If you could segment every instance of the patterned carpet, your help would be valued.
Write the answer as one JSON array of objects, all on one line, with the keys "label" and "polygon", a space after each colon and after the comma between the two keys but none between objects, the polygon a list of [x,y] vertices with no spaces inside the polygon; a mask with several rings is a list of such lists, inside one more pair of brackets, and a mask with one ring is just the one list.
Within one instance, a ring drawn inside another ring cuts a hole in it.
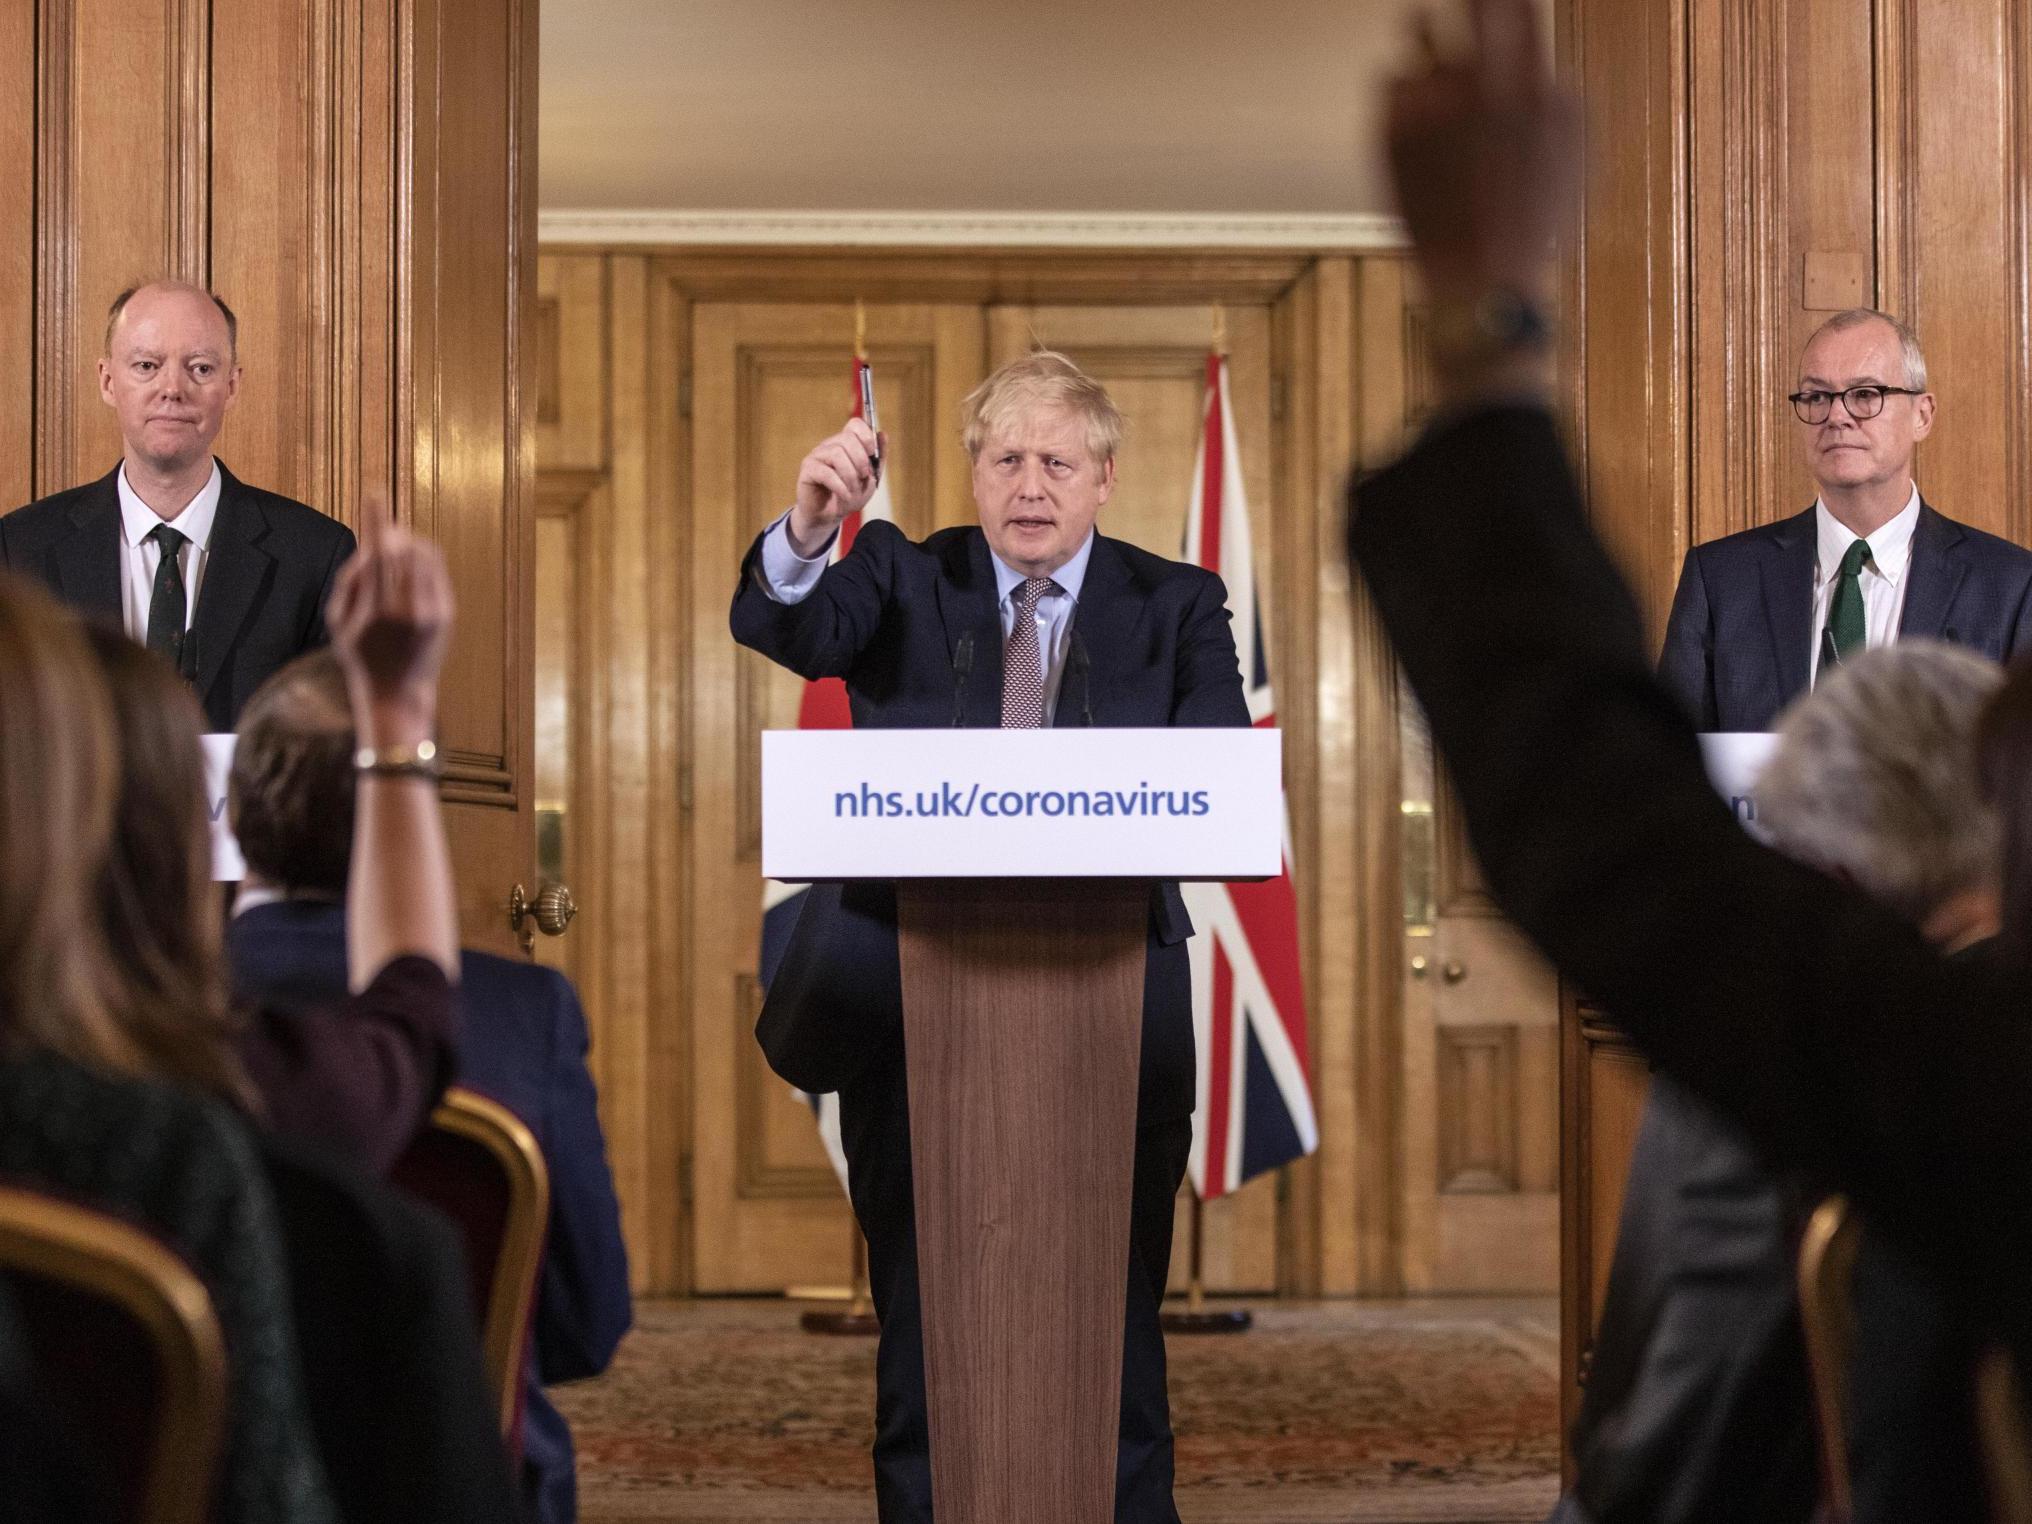
[{"label": "patterned carpet", "polygon": [[[1244,1335],[1170,1340],[1180,1511],[1186,1524],[1494,1524],[1543,1519],[1557,1494],[1557,1321],[1551,1301],[1430,1300],[1393,1303],[1281,1303],[1258,1309],[1256,1329]],[[584,1524],[735,1524],[739,1521],[823,1524],[874,1519],[867,1449],[872,1427],[873,1342],[803,1335],[794,1305],[775,1301],[648,1302],[608,1376],[557,1392],[578,1437]]]}]

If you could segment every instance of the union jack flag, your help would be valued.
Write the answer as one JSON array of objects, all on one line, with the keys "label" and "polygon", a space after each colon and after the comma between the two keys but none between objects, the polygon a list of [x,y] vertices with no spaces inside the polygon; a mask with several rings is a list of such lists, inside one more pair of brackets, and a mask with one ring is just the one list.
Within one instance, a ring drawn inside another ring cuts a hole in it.
[{"label": "union jack flag", "polygon": [[[790,939],[808,885],[765,880],[758,976],[765,990],[773,977]],[[843,680],[830,677],[806,682],[800,698],[798,725],[799,729],[851,729],[851,711]],[[844,1188],[847,1180],[847,1167],[841,1143],[837,1094],[818,1095],[799,1091],[798,1095],[813,1108],[829,1158]],[[864,521],[893,519],[885,470],[870,501],[842,522],[828,561],[835,562],[848,553]],[[862,375],[869,368],[865,358],[855,357],[850,375],[854,417],[862,417]]]},{"label": "union jack flag", "polygon": [[[1254,883],[1198,883],[1181,886],[1198,933],[1189,943],[1197,1056],[1197,1106],[1188,1174],[1201,1201],[1219,1198],[1254,1177],[1312,1152],[1317,1146],[1317,1125],[1310,1093],[1304,995],[1287,814],[1282,871],[1276,878]],[[1224,577],[1253,726],[1275,727],[1275,709],[1253,567],[1249,522],[1223,356],[1209,354],[1204,424],[1187,515],[1185,559]]]}]

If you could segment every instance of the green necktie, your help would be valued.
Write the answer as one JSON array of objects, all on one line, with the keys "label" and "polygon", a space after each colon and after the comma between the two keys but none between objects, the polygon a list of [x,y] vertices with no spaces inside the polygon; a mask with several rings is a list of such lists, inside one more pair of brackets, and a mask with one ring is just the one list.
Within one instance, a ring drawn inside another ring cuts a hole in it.
[{"label": "green necktie", "polygon": [[146,645],[181,672],[187,620],[187,595],[180,559],[180,552],[188,538],[164,523],[153,528],[145,538],[158,546],[160,558],[153,584],[148,616]]},{"label": "green necktie", "polygon": [[1873,562],[1867,541],[1858,538],[1846,549],[1837,571],[1835,585],[1822,638],[1819,668],[1823,672],[1866,646],[1867,635],[1865,607],[1860,582],[1860,570]]}]

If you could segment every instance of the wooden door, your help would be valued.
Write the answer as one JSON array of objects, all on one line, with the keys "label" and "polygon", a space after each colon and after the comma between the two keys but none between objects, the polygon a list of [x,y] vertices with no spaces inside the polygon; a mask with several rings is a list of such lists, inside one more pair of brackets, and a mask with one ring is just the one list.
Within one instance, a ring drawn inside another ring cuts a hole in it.
[{"label": "wooden door", "polygon": [[[762,995],[756,975],[761,905],[759,736],[764,729],[796,726],[801,680],[732,643],[726,615],[741,559],[755,535],[789,504],[799,462],[813,443],[839,429],[851,410],[852,306],[703,302],[691,309],[692,478],[692,699],[687,717],[693,798],[688,905],[691,979],[693,1290],[752,1293],[847,1277],[851,1244],[849,1213],[806,1106],[768,1070],[752,1034]],[[971,518],[968,461],[958,442],[958,403],[982,375],[981,317],[977,306],[900,304],[867,308],[867,339],[881,421],[890,441],[885,467],[897,522],[913,537]]]},{"label": "wooden door", "polygon": [[1549,1293],[1559,1282],[1559,990],[1556,975],[1494,907],[1467,845],[1460,809],[1435,761],[1428,733],[1407,690],[1402,703],[1405,914],[1402,1056],[1404,1290],[1410,1293]]},{"label": "wooden door", "polygon": [[[1063,351],[1107,386],[1128,422],[1117,465],[1118,487],[1097,523],[1101,532],[1173,559],[1181,555],[1194,461],[1202,429],[1206,359],[1215,330],[1212,306],[1083,305],[1079,306],[998,306],[988,309],[990,367],[1040,344]],[[1230,359],[1230,391],[1251,516],[1252,543],[1258,578],[1267,597],[1277,576],[1272,415],[1272,316],[1267,304],[1230,308],[1224,315]],[[1278,1177],[1274,1172],[1211,1204],[1206,1211],[1204,1277],[1211,1290],[1266,1293],[1279,1288]],[[1186,1284],[1188,1186],[1181,1191],[1172,1270],[1173,1286]],[[1273,624],[1272,665],[1280,661]]]}]

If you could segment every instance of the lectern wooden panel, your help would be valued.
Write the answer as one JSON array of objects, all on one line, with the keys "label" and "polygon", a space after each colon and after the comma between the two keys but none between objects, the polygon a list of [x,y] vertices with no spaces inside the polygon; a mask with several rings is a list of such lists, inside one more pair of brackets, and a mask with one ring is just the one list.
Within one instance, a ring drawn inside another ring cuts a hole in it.
[{"label": "lectern wooden panel", "polygon": [[1149,884],[1138,881],[908,881],[897,886],[912,1154],[935,1516],[961,1524],[1105,1524],[1113,1510]]}]

